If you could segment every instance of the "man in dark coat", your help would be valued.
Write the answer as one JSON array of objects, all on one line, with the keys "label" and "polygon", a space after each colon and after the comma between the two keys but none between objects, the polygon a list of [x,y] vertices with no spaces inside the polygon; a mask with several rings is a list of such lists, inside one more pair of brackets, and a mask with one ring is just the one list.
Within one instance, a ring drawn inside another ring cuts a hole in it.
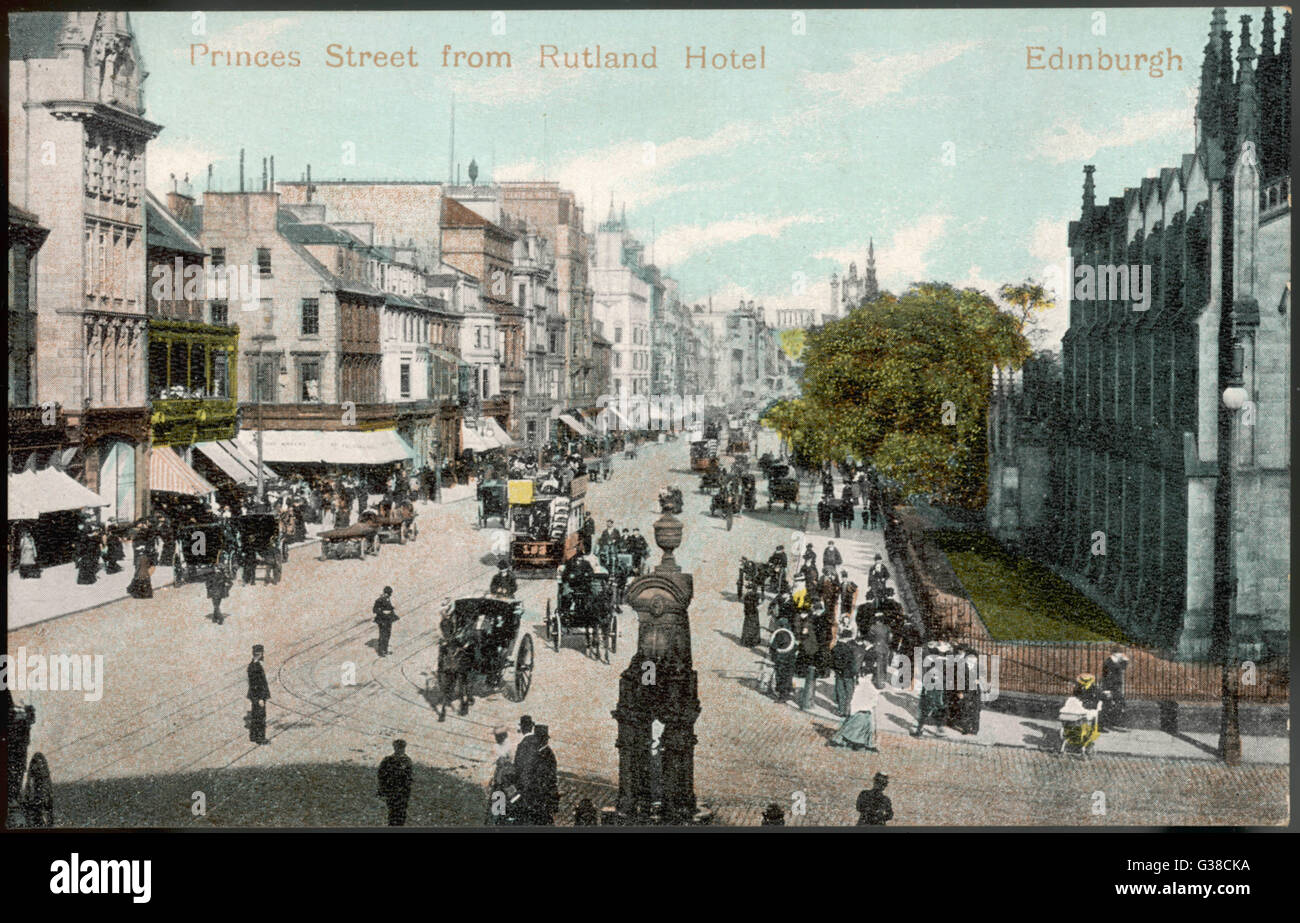
[{"label": "man in dark coat", "polygon": [[392,604],[391,599],[393,590],[390,586],[386,586],[382,594],[375,602],[372,608],[374,615],[373,621],[377,624],[379,633],[377,649],[379,656],[386,657],[389,652],[389,644],[393,623],[399,619]]},{"label": "man in dark coat", "polygon": [[595,529],[593,516],[588,515],[584,519],[579,531],[580,540],[582,545],[582,551],[583,555],[590,555],[592,551]]},{"label": "man in dark coat", "polygon": [[539,745],[535,733],[535,727],[533,719],[530,715],[524,715],[520,717],[519,726],[521,736],[515,747],[514,756],[514,764],[518,779],[522,781],[527,775],[536,759]]},{"label": "man in dark coat", "polygon": [[94,584],[97,580],[101,552],[100,541],[93,528],[87,524],[83,524],[78,534],[76,549],[77,573],[77,583],[85,585]]},{"label": "man in dark coat", "polygon": [[847,570],[842,569],[840,575],[841,580],[840,589],[840,605],[839,609],[841,621],[847,621],[856,610],[858,586],[849,577]]},{"label": "man in dark coat", "polygon": [[489,591],[492,595],[510,598],[514,597],[517,591],[517,580],[510,569],[507,561],[502,560],[498,562],[498,573],[494,575],[490,583]]},{"label": "man in dark coat", "polygon": [[980,717],[982,706],[982,690],[979,684],[978,656],[972,649],[964,652],[956,671],[957,684],[949,724],[964,735],[978,734],[980,725]]},{"label": "man in dark coat", "polygon": [[890,659],[890,643],[892,639],[890,629],[883,617],[877,617],[870,624],[867,635],[868,640],[872,646],[871,651],[874,661],[874,673],[873,680],[877,689],[884,689],[888,681],[888,667]]},{"label": "man in dark coat", "polygon": [[249,723],[250,741],[259,744],[266,744],[266,703],[270,696],[269,686],[262,663],[265,648],[260,643],[252,647],[252,660],[247,668],[248,689],[247,696],[251,704]]},{"label": "man in dark coat", "polygon": [[830,541],[823,553],[822,566],[823,571],[831,573],[838,574],[840,568],[843,563],[842,555],[832,540]]},{"label": "man in dark coat", "polygon": [[1100,728],[1103,732],[1123,729],[1126,703],[1125,694],[1126,674],[1130,661],[1121,648],[1117,647],[1103,664],[1100,683],[1103,694],[1102,707],[1099,722]]},{"label": "man in dark coat", "polygon": [[387,822],[388,826],[405,826],[413,776],[413,763],[405,754],[406,742],[401,739],[393,740],[393,753],[382,760],[378,768],[378,786],[377,795],[386,801],[388,815]]},{"label": "man in dark coat", "polygon": [[835,692],[836,714],[841,717],[848,718],[854,688],[857,680],[857,669],[859,658],[855,651],[854,636],[850,630],[841,634],[831,652],[831,663],[835,678]]},{"label": "man in dark coat", "polygon": [[545,725],[536,725],[535,732],[537,743],[536,755],[526,775],[522,776],[526,822],[535,825],[553,826],[555,812],[558,807],[558,783],[556,758],[549,744],[549,728]]},{"label": "man in dark coat", "polygon": [[889,572],[880,555],[876,553],[873,564],[868,573],[868,594],[875,598],[878,605],[886,596],[886,591],[889,578]]},{"label": "man in dark coat", "polygon": [[858,825],[886,825],[893,817],[891,800],[883,793],[889,781],[889,776],[881,771],[874,776],[872,789],[860,792],[856,805],[859,813]]},{"label": "man in dark coat", "polygon": [[817,508],[817,515],[819,528],[824,531],[830,528],[831,520],[831,509],[830,504],[827,498],[823,497],[818,503]]},{"label": "man in dark coat", "polygon": [[798,646],[792,629],[790,620],[784,617],[778,617],[769,646],[774,668],[773,695],[777,702],[786,702],[793,694],[793,678],[795,671]]},{"label": "man in dark coat", "polygon": [[751,581],[748,585],[742,598],[744,615],[740,643],[745,647],[752,647],[760,642],[759,605],[760,601],[758,589]]},{"label": "man in dark coat", "polygon": [[805,610],[798,629],[799,637],[799,659],[798,668],[804,678],[799,707],[804,711],[815,705],[816,683],[818,673],[821,647],[817,623],[811,611]]},{"label": "man in dark coat", "polygon": [[788,568],[788,560],[783,546],[779,544],[767,562],[772,574],[772,588],[774,592],[779,590],[780,581],[785,578]]},{"label": "man in dark coat", "polygon": [[217,624],[223,624],[224,617],[220,610],[221,603],[229,594],[231,582],[225,570],[220,567],[213,567],[206,578],[206,594],[213,604],[212,620]]}]

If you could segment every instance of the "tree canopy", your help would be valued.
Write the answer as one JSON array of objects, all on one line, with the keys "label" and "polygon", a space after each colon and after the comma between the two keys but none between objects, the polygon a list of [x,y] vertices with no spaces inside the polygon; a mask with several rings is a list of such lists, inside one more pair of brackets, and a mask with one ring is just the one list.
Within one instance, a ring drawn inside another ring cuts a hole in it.
[{"label": "tree canopy", "polygon": [[931,282],[915,284],[900,297],[888,294],[807,336],[802,397],[770,410],[764,421],[788,440],[796,452],[813,461],[840,460],[849,455],[872,462],[881,475],[898,483],[902,493],[972,508],[984,505],[986,494],[986,419],[992,368],[1018,368],[1031,353],[1023,331],[1025,318],[1002,312],[985,292]]}]

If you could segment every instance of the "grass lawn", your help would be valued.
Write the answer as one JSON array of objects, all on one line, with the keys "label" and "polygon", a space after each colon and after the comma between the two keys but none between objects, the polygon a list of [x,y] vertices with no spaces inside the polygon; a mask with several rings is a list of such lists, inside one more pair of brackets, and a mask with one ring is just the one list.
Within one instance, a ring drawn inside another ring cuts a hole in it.
[{"label": "grass lawn", "polygon": [[1005,640],[1050,641],[1129,641],[1128,637],[1106,612],[1043,565],[1008,553],[989,536],[978,533],[951,531],[928,532],[926,536],[946,553],[954,570],[969,594],[994,639]]}]

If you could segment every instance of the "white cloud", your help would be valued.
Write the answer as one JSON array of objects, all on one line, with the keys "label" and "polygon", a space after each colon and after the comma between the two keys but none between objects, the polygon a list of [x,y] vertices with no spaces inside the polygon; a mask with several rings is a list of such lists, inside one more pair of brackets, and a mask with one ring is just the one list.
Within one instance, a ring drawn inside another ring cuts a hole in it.
[{"label": "white cloud", "polygon": [[188,174],[196,197],[206,186],[206,172],[208,164],[221,161],[223,155],[208,147],[186,139],[168,140],[164,138],[151,142],[147,150],[146,165],[146,183],[149,189],[161,197],[172,190],[171,179],[173,174],[179,183]]},{"label": "white cloud", "polygon": [[1062,218],[1039,218],[1031,230],[1028,248],[1028,255],[1045,264],[1061,263],[1069,256],[1067,235],[1070,217]]},{"label": "white cloud", "polygon": [[[921,217],[911,224],[898,229],[887,242],[876,242],[875,251],[878,280],[882,288],[900,292],[913,282],[927,280],[929,272],[927,255],[941,239],[946,228],[953,219],[950,214],[932,213]],[[860,241],[849,247],[822,250],[814,254],[814,259],[833,261],[837,267],[836,271],[843,272],[850,262],[858,262],[860,272],[864,267],[868,241]]]},{"label": "white cloud", "polygon": [[852,55],[852,63],[846,70],[835,72],[805,72],[800,79],[803,86],[809,89],[833,95],[838,101],[859,109],[878,103],[903,89],[910,79],[956,58],[967,51],[980,46],[976,41],[940,43],[922,51],[902,54],[873,56],[865,53]]},{"label": "white cloud", "polygon": [[[726,151],[751,137],[754,131],[752,126],[732,122],[707,137],[681,137],[659,144],[648,138],[621,141],[603,149],[576,154],[552,165],[545,176],[572,190],[587,206],[594,217],[603,214],[603,205],[612,198],[633,208],[683,192],[714,188],[720,184],[674,183],[670,174],[692,160]],[[494,178],[501,181],[539,179],[542,175],[542,165],[537,159],[531,159],[498,167]]]},{"label": "white cloud", "polygon": [[769,218],[750,216],[731,218],[704,225],[679,225],[668,229],[656,239],[656,259],[660,265],[673,266],[698,253],[731,243],[757,236],[778,238],[788,227],[822,221],[821,217],[810,213]]},{"label": "white cloud", "polygon": [[1061,163],[1086,160],[1105,148],[1121,148],[1169,136],[1192,140],[1195,122],[1195,93],[1189,89],[1184,104],[1171,108],[1153,110],[1123,116],[1118,125],[1094,130],[1086,129],[1078,116],[1069,116],[1059,119],[1050,127],[1040,133],[1031,143],[1030,155]]}]

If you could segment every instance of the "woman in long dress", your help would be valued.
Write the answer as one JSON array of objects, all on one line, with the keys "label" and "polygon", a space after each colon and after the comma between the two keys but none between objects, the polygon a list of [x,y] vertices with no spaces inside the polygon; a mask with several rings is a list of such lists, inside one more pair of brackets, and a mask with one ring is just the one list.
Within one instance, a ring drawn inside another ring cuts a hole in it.
[{"label": "woman in long dress", "polygon": [[138,599],[152,598],[153,594],[151,579],[155,562],[153,533],[147,521],[141,519],[136,525],[136,531],[134,539],[134,554],[135,574],[127,589],[131,596]]},{"label": "woman in long dress", "polygon": [[844,721],[829,742],[833,746],[847,746],[853,749],[877,750],[876,736],[878,723],[877,718],[877,708],[879,700],[879,693],[868,674],[862,674],[856,683],[850,706],[850,715]]},{"label": "woman in long dress", "polygon": [[24,529],[21,534],[19,544],[20,557],[19,564],[20,577],[26,579],[41,577],[41,569],[37,562],[37,550],[33,535],[30,530]]}]

